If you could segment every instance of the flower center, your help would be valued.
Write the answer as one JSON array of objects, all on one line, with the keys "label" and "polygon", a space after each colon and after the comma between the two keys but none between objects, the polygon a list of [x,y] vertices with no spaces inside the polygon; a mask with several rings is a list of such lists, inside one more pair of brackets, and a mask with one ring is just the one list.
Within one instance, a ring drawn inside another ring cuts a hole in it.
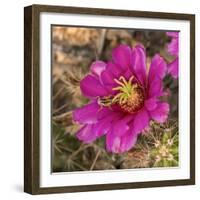
[{"label": "flower center", "polygon": [[118,79],[120,80],[115,79],[115,82],[119,85],[116,87],[112,89],[119,92],[114,96],[113,100],[112,98],[112,103],[114,103],[118,104],[123,111],[128,113],[132,114],[136,112],[142,108],[144,104],[145,97],[144,88],[139,84],[137,80],[136,81],[134,76],[132,76],[128,81],[122,76]]}]

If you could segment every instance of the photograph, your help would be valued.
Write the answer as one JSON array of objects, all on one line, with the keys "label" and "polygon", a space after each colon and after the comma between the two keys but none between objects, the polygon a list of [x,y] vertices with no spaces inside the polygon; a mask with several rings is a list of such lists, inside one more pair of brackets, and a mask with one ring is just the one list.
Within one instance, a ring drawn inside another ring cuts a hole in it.
[{"label": "photograph", "polygon": [[32,5],[25,8],[24,23],[24,35],[25,39],[24,50],[25,97],[24,150],[24,191],[33,194],[41,194],[90,191],[186,185],[193,185],[195,181],[195,15],[183,13],[155,12],[132,10],[123,10],[43,5]]},{"label": "photograph", "polygon": [[111,28],[82,26],[65,26],[51,24],[51,31],[51,152],[51,172],[67,172],[101,170],[116,170],[142,168],[168,168],[179,167],[179,105],[178,101],[179,91],[179,31],[144,29]]}]

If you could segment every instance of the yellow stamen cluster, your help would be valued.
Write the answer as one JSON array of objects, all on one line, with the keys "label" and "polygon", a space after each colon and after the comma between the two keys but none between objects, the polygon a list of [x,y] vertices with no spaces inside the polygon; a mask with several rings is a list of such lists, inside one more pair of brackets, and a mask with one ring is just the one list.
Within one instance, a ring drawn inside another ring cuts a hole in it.
[{"label": "yellow stamen cluster", "polygon": [[142,87],[136,82],[134,84],[134,76],[131,77],[128,81],[123,77],[121,76],[118,81],[116,78],[115,81],[119,86],[118,86],[112,89],[119,92],[114,96],[113,100],[112,98],[112,103],[116,103],[120,106],[122,110],[129,113],[133,113],[137,111],[143,106],[144,100],[144,92]]}]

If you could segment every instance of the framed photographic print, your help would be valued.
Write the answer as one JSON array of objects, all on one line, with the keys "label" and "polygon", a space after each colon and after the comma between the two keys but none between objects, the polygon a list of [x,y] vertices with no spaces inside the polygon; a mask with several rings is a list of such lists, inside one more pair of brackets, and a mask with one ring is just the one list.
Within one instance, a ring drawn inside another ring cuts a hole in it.
[{"label": "framed photographic print", "polygon": [[184,14],[86,8],[38,5],[33,5],[25,8],[24,17],[24,72],[25,78],[24,89],[25,93],[24,166],[24,191],[32,194],[72,192],[165,186],[190,185],[195,183],[195,16],[191,14]]}]

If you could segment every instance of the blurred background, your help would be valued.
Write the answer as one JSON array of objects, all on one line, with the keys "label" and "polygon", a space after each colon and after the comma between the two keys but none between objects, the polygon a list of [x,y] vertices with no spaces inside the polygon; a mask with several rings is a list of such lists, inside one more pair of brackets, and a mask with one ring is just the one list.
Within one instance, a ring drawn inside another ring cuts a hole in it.
[{"label": "blurred background", "polygon": [[169,120],[164,124],[151,123],[151,127],[143,134],[139,138],[135,147],[128,152],[121,154],[115,154],[106,152],[103,137],[91,144],[84,144],[75,137],[75,133],[80,127],[72,121],[72,113],[73,109],[85,105],[89,101],[81,93],[79,85],[80,80],[88,73],[91,63],[98,59],[106,61],[111,58],[112,49],[120,44],[127,44],[131,46],[141,43],[145,46],[147,53],[147,67],[150,63],[151,59],[156,53],[160,53],[168,63],[173,59],[166,51],[166,45],[170,42],[170,38],[166,36],[166,31],[114,29],[87,28],[56,26],[52,26],[52,171],[54,172],[96,170],[121,169],[156,167],[167,167],[178,166],[178,81],[173,79],[169,75],[165,78],[164,83],[167,95],[163,98],[170,103],[170,113]]}]

